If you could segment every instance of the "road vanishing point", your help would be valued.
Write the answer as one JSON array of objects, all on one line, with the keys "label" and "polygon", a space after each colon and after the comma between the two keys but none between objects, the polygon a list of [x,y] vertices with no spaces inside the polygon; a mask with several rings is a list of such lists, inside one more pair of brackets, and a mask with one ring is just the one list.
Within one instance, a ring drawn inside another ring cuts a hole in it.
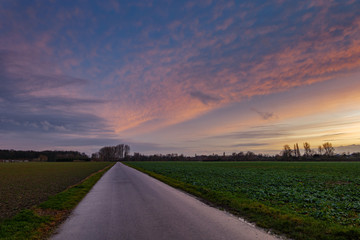
[{"label": "road vanishing point", "polygon": [[53,236],[51,240],[189,240],[251,240],[255,239],[268,240],[278,239],[276,237],[268,234],[264,231],[253,226],[232,215],[209,206],[187,194],[171,187],[151,177],[121,163],[116,163],[97,183]]}]

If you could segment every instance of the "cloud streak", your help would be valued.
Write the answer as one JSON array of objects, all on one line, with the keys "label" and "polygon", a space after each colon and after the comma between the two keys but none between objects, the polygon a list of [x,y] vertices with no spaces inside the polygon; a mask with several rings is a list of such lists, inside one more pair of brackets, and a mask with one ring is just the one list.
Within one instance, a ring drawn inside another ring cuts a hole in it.
[{"label": "cloud streak", "polygon": [[266,112],[260,111],[256,109],[252,108],[252,110],[258,114],[263,120],[267,120],[271,119],[275,117],[275,114],[271,112]]},{"label": "cloud streak", "polygon": [[199,91],[192,91],[194,92],[190,92],[190,96],[199,100],[204,104],[206,105],[212,102],[214,102],[215,103],[220,101],[220,98],[218,97],[212,96],[208,94],[205,94]]}]

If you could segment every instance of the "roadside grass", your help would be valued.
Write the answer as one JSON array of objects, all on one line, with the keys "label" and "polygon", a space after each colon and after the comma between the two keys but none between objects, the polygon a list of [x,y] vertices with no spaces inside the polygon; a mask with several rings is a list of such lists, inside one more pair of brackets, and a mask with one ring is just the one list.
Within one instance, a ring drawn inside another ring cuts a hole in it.
[{"label": "roadside grass", "polygon": [[[325,240],[360,239],[360,230],[358,226],[352,225],[343,225],[333,221],[329,221],[318,219],[308,215],[301,214],[286,207],[273,206],[267,202],[249,198],[246,194],[238,194],[234,195],[231,191],[227,191],[215,190],[209,187],[201,186],[199,182],[192,184],[164,175],[172,175],[167,173],[163,175],[157,172],[151,171],[142,167],[141,163],[125,162],[125,164],[149,175],[161,181],[174,187],[185,191],[200,198],[208,204],[227,211],[239,216],[250,222],[254,223],[258,226],[267,229],[276,234],[294,239],[305,240]],[[148,168],[148,164],[144,167]]]},{"label": "roadside grass", "polygon": [[12,218],[3,220],[0,224],[0,239],[6,239],[10,240],[21,239],[47,239],[61,222],[62,222],[67,218],[71,211],[90,190],[103,175],[107,171],[115,164],[113,163],[107,163],[106,167],[92,174],[77,184],[72,186],[61,192],[51,197],[46,201],[29,209],[22,210]]}]

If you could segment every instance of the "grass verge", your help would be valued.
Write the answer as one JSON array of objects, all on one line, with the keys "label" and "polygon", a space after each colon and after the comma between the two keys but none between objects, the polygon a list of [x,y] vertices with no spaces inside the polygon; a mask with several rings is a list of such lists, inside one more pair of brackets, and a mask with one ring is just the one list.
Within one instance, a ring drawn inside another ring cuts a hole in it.
[{"label": "grass verge", "polygon": [[275,234],[284,235],[289,238],[303,240],[337,240],[360,239],[360,229],[354,227],[341,225],[318,220],[311,217],[293,214],[283,209],[277,209],[266,205],[260,202],[249,199],[245,197],[234,197],[231,193],[227,194],[223,192],[219,192],[199,186],[195,186],[163,175],[152,172],[142,168],[133,166],[128,163],[123,163],[129,166],[147,174],[169,185],[187,192],[200,198],[207,203],[218,208],[226,210],[234,214],[242,217],[260,227],[270,230]]},{"label": "grass verge", "polygon": [[64,191],[57,194],[51,197],[46,201],[30,209],[23,210],[11,219],[4,220],[0,225],[0,239],[6,239],[11,240],[20,239],[47,239],[59,224],[65,220],[69,215],[71,211],[82,199],[102,176],[105,172],[111,168],[114,164],[112,164],[99,171],[92,174],[79,183],[70,187]]}]

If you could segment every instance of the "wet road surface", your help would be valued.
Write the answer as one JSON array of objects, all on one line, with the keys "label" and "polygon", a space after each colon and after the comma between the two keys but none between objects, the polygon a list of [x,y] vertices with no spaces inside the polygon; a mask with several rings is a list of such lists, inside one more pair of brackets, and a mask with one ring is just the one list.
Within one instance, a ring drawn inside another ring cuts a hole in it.
[{"label": "wet road surface", "polygon": [[140,172],[118,162],[104,175],[75,209],[71,215],[58,230],[52,239],[57,240],[81,240],[104,239],[111,240],[115,239],[128,240],[217,240],[223,239],[227,240],[278,239],[246,223],[231,215],[217,209],[210,207],[196,199]]}]

